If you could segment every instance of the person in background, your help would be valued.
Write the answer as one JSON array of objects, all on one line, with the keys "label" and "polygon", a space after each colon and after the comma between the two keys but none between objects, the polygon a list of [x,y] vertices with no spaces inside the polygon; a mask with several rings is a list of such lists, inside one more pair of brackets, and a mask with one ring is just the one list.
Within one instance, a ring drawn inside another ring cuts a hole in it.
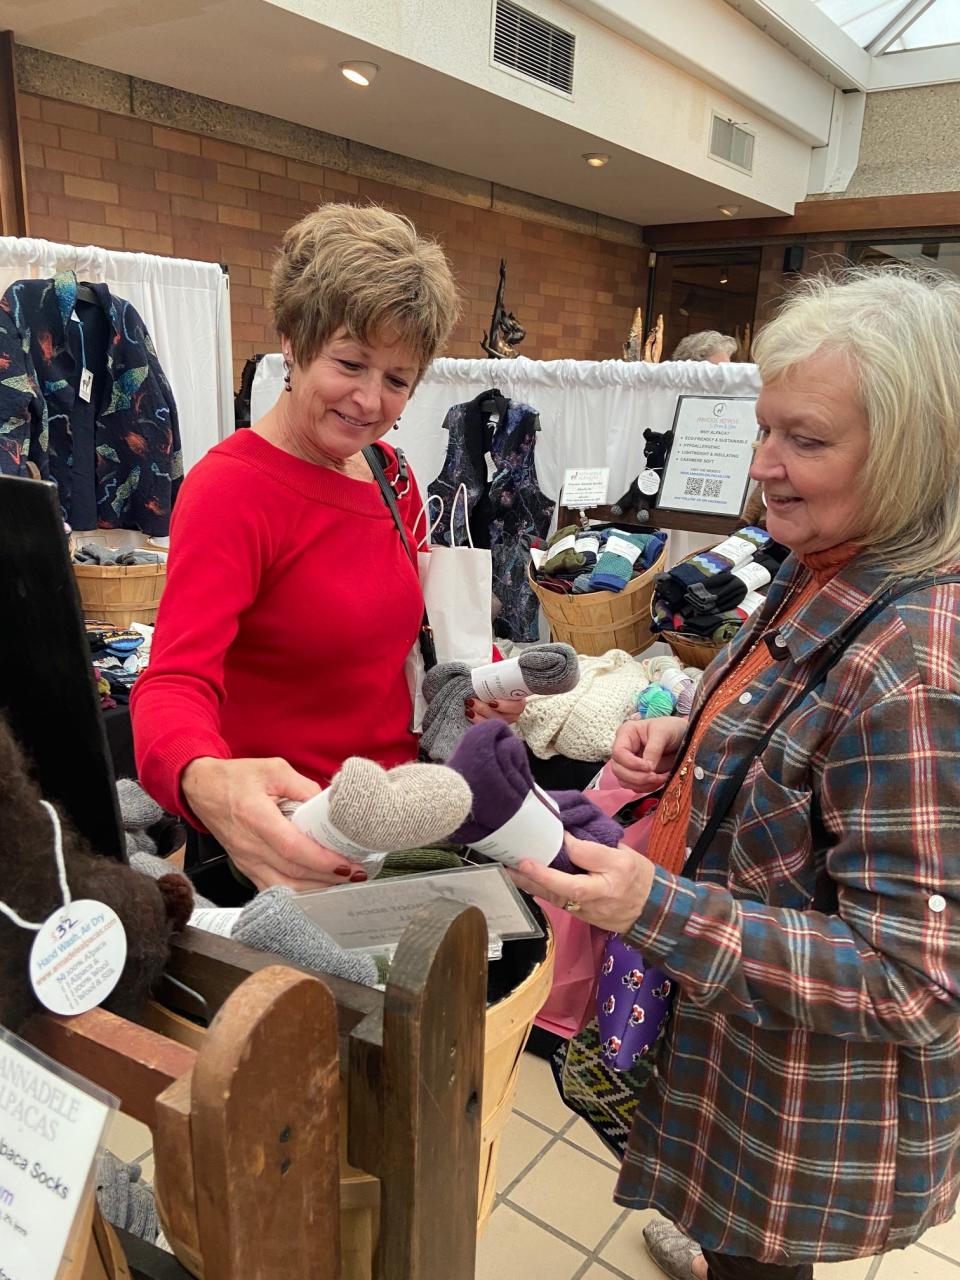
[{"label": "person in background", "polygon": [[737,342],[735,338],[716,331],[702,331],[697,333],[689,334],[682,338],[675,348],[670,358],[672,360],[696,360],[718,364],[730,362],[737,349]]},{"label": "person in background", "polygon": [[[347,757],[359,755],[389,767],[417,758],[404,665],[418,634],[424,606],[419,578],[363,452],[394,428],[428,365],[446,341],[458,312],[455,284],[441,247],[419,237],[410,221],[380,208],[333,204],[318,208],[287,232],[273,272],[273,309],[285,365],[285,391],[262,419],[216,446],[187,474],[173,514],[167,582],[158,615],[150,666],[137,682],[130,702],[141,784],[165,809],[189,820],[188,869],[228,856],[233,867],[257,890],[275,884],[314,889],[366,876],[348,861],[298,832],[277,807],[282,797],[304,802],[329,782]],[[415,479],[388,445],[377,446],[412,545],[422,502]],[[476,715],[516,719],[523,703],[503,703],[494,708],[478,704]]]},{"label": "person in background", "polygon": [[[672,1280],[811,1280],[814,1265],[902,1249],[953,1214],[960,1187],[960,582],[915,580],[960,573],[960,280],[898,268],[854,270],[838,280],[807,280],[760,335],[754,350],[764,385],[756,407],[761,433],[750,475],[763,487],[769,534],[792,549],[760,608],[705,673],[689,723],[674,717],[625,723],[612,756],[618,781],[642,794],[663,787],[646,855],[567,839],[567,853],[587,874],[571,875],[521,862],[517,883],[625,939],[678,985],[653,1077],[644,1087],[616,1192],[618,1203],[666,1215],[643,1230],[648,1249]],[[907,589],[881,610],[812,689],[811,673],[846,627],[889,590]],[[665,868],[682,866],[715,813],[722,815],[693,879]],[[726,781],[776,725],[728,807],[718,805]]]}]

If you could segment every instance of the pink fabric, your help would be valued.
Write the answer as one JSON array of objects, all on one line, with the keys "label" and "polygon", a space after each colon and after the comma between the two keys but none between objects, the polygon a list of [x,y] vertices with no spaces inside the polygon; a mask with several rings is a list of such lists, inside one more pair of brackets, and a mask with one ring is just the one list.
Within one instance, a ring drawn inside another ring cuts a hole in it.
[{"label": "pink fabric", "polygon": [[[558,907],[538,899],[539,904],[550,921],[555,937],[555,966],[553,986],[546,1002],[535,1019],[536,1025],[565,1039],[577,1034],[595,1014],[595,995],[607,932],[596,928]],[[612,816],[625,804],[637,799],[636,794],[618,785],[607,764],[602,772],[598,788],[586,793],[591,801],[608,816]],[[628,827],[624,833],[624,843],[641,853],[645,850],[653,817],[652,812]]]}]

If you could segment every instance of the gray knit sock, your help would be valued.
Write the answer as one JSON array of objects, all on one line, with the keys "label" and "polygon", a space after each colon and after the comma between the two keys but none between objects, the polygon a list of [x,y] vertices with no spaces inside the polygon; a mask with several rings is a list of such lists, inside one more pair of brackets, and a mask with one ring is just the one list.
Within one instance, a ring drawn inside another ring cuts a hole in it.
[{"label": "gray knit sock", "polygon": [[156,855],[156,844],[142,829],[133,831],[125,831],[124,836],[128,860],[132,858],[136,853],[141,852],[151,855]]},{"label": "gray knit sock", "polygon": [[423,692],[426,704],[419,747],[433,760],[444,761],[449,758],[470,726],[465,709],[465,700],[475,696],[468,665],[458,662],[436,664],[424,677]]},{"label": "gray knit sock", "polygon": [[569,644],[553,642],[540,645],[523,652],[518,659],[524,682],[531,693],[540,695],[567,693],[579,683],[580,673],[576,652]]},{"label": "gray knit sock", "polygon": [[234,939],[259,950],[271,951],[296,964],[368,986],[376,985],[379,980],[377,964],[371,956],[346,951],[327,933],[307,918],[295,904],[292,890],[283,886],[275,886],[260,893],[242,909],[230,935]]},{"label": "gray knit sock", "polygon": [[593,592],[594,589],[590,581],[590,573],[584,573],[576,577],[573,582],[572,591],[573,594],[585,594]]},{"label": "gray knit sock", "polygon": [[119,803],[122,825],[126,831],[135,831],[144,830],[158,822],[165,816],[164,811],[142,788],[137,781],[127,778],[117,779],[116,787]]},{"label": "gray knit sock", "polygon": [[136,1164],[123,1162],[107,1150],[101,1157],[97,1172],[97,1200],[104,1218],[113,1225],[151,1243],[156,1240],[159,1228],[153,1189],[141,1180],[141,1167]]},{"label": "gray knit sock", "polygon": [[[130,854],[129,863],[134,869],[155,879],[170,875],[183,875],[177,868],[154,854],[139,849]],[[214,907],[214,903],[199,894],[194,889],[194,907]]]}]

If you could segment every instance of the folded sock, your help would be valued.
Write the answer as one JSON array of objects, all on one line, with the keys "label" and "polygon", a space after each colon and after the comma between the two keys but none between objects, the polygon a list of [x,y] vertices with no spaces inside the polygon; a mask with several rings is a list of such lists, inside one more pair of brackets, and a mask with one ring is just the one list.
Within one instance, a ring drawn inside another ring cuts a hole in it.
[{"label": "folded sock", "polygon": [[470,676],[470,669],[465,663],[439,663],[424,674],[423,695],[427,705],[424,715],[420,743],[420,749],[434,761],[446,761],[471,725],[466,716],[466,700],[474,695]]},{"label": "folded sock", "polygon": [[[521,836],[515,848],[502,847],[495,851],[484,843],[505,827],[524,806],[548,805],[534,784],[526,748],[503,722],[488,721],[471,729],[449,761],[449,767],[461,773],[475,796],[469,817],[450,837],[451,841],[480,847],[481,851],[511,866],[532,853],[526,836]],[[563,831],[608,831],[608,842],[617,843],[622,833],[618,827],[616,833],[606,826],[607,819],[582,794],[566,792],[557,797],[555,848],[547,851],[545,858],[553,867],[570,872],[576,870],[563,849]],[[600,839],[597,834],[581,837]],[[545,825],[550,828],[549,811]]]},{"label": "folded sock", "polygon": [[377,985],[379,975],[376,963],[371,956],[347,951],[322,929],[311,921],[296,904],[293,891],[285,886],[274,886],[257,894],[240,912],[229,936],[258,950],[274,952],[293,963],[367,986]]},{"label": "folded sock", "polygon": [[538,585],[543,588],[561,594],[570,594],[573,589],[573,580],[568,577],[548,576],[546,577],[538,577]]},{"label": "folded sock", "polygon": [[599,559],[589,578],[594,590],[623,591],[633,575],[634,566],[648,544],[650,535],[625,533],[619,530],[607,531]]},{"label": "folded sock", "polygon": [[767,547],[772,541],[771,535],[765,530],[757,526],[747,526],[736,530],[736,537],[750,541],[757,548],[761,550]]},{"label": "folded sock", "polygon": [[541,567],[541,573],[550,576],[563,572],[577,572],[583,569],[586,562],[584,556],[580,554],[572,547],[568,547],[561,552],[553,555],[544,561]]},{"label": "folded sock", "polygon": [[[594,841],[615,848],[623,838],[623,829],[615,820],[605,814],[582,792],[573,790],[547,791],[558,807],[559,815],[565,830],[576,838]],[[558,869],[569,869],[558,861],[553,864]],[[569,865],[569,859],[563,852],[560,857]]]},{"label": "folded sock", "polygon": [[446,869],[455,869],[464,865],[463,860],[455,848],[447,845],[440,845],[394,852],[388,855],[378,878],[383,879]]},{"label": "folded sock", "polygon": [[592,569],[595,565],[598,559],[600,544],[600,536],[596,533],[587,532],[578,535],[575,540],[575,550],[577,554],[583,557],[584,567]]},{"label": "folded sock", "polygon": [[377,874],[388,852],[428,845],[444,837],[468,815],[472,798],[468,787],[455,772],[438,765],[412,763],[386,770],[375,762],[358,757],[347,758],[325,791],[287,813],[301,831],[363,866],[372,875]]},{"label": "folded sock", "polygon": [[[488,690],[480,691],[483,677],[495,684],[512,680],[507,663],[495,663],[472,672],[464,663],[439,664],[426,673],[423,686],[424,697],[427,704],[420,743],[422,750],[434,760],[446,761],[470,726],[464,705],[467,699],[481,697],[485,700],[510,696],[506,691],[488,696]],[[567,693],[579,683],[580,671],[576,653],[571,646],[561,643],[548,643],[525,650],[514,660],[522,683],[531,694],[546,695]]]},{"label": "folded sock", "polygon": [[128,778],[119,778],[116,783],[122,825],[125,831],[132,832],[145,830],[163,819],[164,811],[143,789],[136,780]]},{"label": "folded sock", "polygon": [[141,1166],[135,1163],[127,1163],[120,1160],[111,1152],[104,1151],[99,1160],[96,1177],[96,1199],[103,1217],[112,1225],[150,1243],[155,1242],[159,1229],[159,1225],[153,1189],[141,1180]]},{"label": "folded sock", "polygon": [[572,590],[573,594],[584,594],[592,592],[594,589],[592,583],[590,574],[584,573],[574,579],[572,586]]},{"label": "folded sock", "polygon": [[736,606],[747,595],[747,585],[732,573],[727,575],[719,575],[708,584],[698,584],[687,589],[684,598],[683,610],[685,614],[696,613],[723,612]]},{"label": "folded sock", "polygon": [[735,637],[739,631],[742,624],[740,619],[734,620],[724,620],[710,632],[710,638],[719,643],[727,643]]},{"label": "folded sock", "polygon": [[572,523],[557,529],[549,538],[544,545],[547,550],[554,548],[557,544],[569,538],[574,538],[581,532],[579,524]]}]

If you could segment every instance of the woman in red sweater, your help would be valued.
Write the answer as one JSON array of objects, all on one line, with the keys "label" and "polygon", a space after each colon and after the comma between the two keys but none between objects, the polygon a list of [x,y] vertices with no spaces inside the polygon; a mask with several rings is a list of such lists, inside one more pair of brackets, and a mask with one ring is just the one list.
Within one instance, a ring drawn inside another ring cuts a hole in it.
[{"label": "woman in red sweater", "polygon": [[[447,339],[457,312],[456,288],[441,248],[418,237],[410,221],[375,207],[328,204],[289,229],[274,271],[274,312],[285,362],[285,393],[261,420],[215,447],[187,476],[173,514],[167,584],[159,612],[149,668],[138,681],[131,702],[138,768],[143,787],[166,809],[193,823],[188,857],[195,864],[227,851],[235,867],[259,888],[279,883],[313,889],[364,876],[351,863],[298,832],[276,807],[282,796],[303,802],[327,784],[347,756],[361,755],[389,767],[417,757],[403,664],[418,635],[423,603],[418,576],[362,452],[393,428],[426,367]],[[402,518],[411,532],[422,500],[413,477],[401,484],[394,450],[380,445]]]}]

